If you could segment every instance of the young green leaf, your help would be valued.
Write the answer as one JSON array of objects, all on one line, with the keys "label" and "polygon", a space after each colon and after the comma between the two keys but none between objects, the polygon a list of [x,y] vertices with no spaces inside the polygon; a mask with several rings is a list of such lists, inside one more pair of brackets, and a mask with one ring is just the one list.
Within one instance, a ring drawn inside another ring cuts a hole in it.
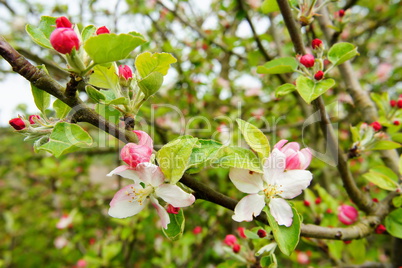
[{"label": "young green leaf", "polygon": [[261,8],[262,12],[266,14],[269,13],[279,11],[279,7],[276,0],[264,0],[264,1],[261,6]]},{"label": "young green leaf", "polygon": [[297,69],[298,65],[298,63],[294,57],[282,57],[284,58],[280,58],[272,60],[266,63],[262,66],[257,66],[257,73],[262,74],[278,74],[289,73],[293,72]]},{"label": "young green leaf", "polygon": [[185,221],[184,212],[183,214],[183,209],[180,209],[178,213],[179,214],[175,214],[169,213],[170,222],[167,226],[167,229],[162,228],[162,230],[165,236],[171,240],[174,241],[178,240],[182,235],[184,231]]},{"label": "young green leaf", "polygon": [[51,134],[48,142],[37,149],[44,150],[52,153],[55,157],[59,157],[64,154],[72,152],[81,148],[87,148],[91,145],[93,141],[90,135],[86,131],[76,124],[72,124],[64,122],[58,122],[55,126]]},{"label": "young green leaf", "polygon": [[138,81],[138,85],[141,90],[144,93],[145,97],[143,98],[147,99],[148,98],[158,91],[162,85],[163,81],[163,75],[159,72],[153,72],[149,74],[149,75],[142,79]]},{"label": "young green leaf", "polygon": [[82,34],[82,39],[85,44],[85,41],[89,38],[95,33],[96,29],[97,28],[93,25],[90,25],[86,26],[83,30],[81,36]]},{"label": "young green leaf", "polygon": [[49,40],[51,34],[55,28],[56,22],[56,17],[44,16],[42,16],[40,20],[39,24],[37,27],[29,24],[26,26],[26,31],[33,41],[39,45],[46,48],[51,49],[53,48]]},{"label": "young green leaf", "polygon": [[388,232],[389,233],[393,236],[402,239],[402,207],[391,212],[385,219],[385,225]]},{"label": "young green leaf", "polygon": [[111,64],[108,66],[102,65],[98,65],[93,68],[93,72],[90,76],[89,80],[89,84],[90,84],[97,87],[105,89],[111,89],[114,91],[116,91],[119,84],[119,78],[117,74],[117,68],[116,64]]},{"label": "young green leaf", "polygon": [[[31,83],[31,89],[34,99],[35,104],[40,111],[45,114],[45,110],[50,106],[50,102],[51,98],[50,99],[50,94],[38,88]],[[38,67],[38,68],[43,70],[47,73],[48,73],[46,67],[43,65],[39,66]]]},{"label": "young green leaf", "polygon": [[228,168],[232,167],[246,169],[254,172],[263,173],[261,168],[260,159],[251,151],[247,149],[241,147],[233,146],[228,147],[222,147],[218,152],[215,158],[212,162],[213,167]]},{"label": "young green leaf", "polygon": [[373,183],[379,187],[385,190],[394,191],[398,189],[398,185],[397,181],[398,177],[389,169],[385,167],[379,167],[371,169],[370,168],[369,172],[364,174],[363,177],[369,181]]},{"label": "young green leaf", "polygon": [[170,65],[178,61],[169,53],[157,53],[151,54],[150,52],[146,52],[138,55],[135,61],[135,66],[142,79],[154,72],[158,72],[165,76],[170,68]]},{"label": "young green leaf", "polygon": [[333,79],[329,79],[318,81],[320,82],[315,82],[306,77],[302,76],[299,76],[296,81],[296,88],[299,93],[304,100],[309,104],[314,100],[323,94],[335,85],[335,81]]},{"label": "young green leaf", "polygon": [[171,184],[176,184],[180,180],[188,166],[189,161],[193,148],[196,146],[198,139],[190,136],[182,136],[168,143],[161,148],[156,155],[156,159],[161,169],[165,176]]},{"label": "young green leaf", "polygon": [[98,103],[102,100],[105,100],[106,98],[106,96],[98,90],[93,87],[89,85],[85,87],[85,91],[86,91],[89,97],[97,103]]},{"label": "young green leaf", "polygon": [[53,103],[53,109],[55,110],[57,118],[62,119],[67,116],[67,114],[71,111],[71,107],[70,107],[66,104],[60,100],[58,99],[56,99]]},{"label": "young green leaf", "polygon": [[293,222],[290,227],[286,227],[278,224],[272,215],[267,207],[264,208],[265,213],[266,213],[269,224],[272,229],[273,234],[276,242],[281,252],[289,257],[296,247],[299,241],[301,228],[301,217],[296,210],[292,205],[293,218]]},{"label": "young green leaf", "polygon": [[401,147],[401,143],[400,145],[399,143],[387,140],[379,140],[372,145],[367,147],[366,150],[386,150],[397,149]]},{"label": "young green leaf", "polygon": [[186,172],[191,174],[200,172],[206,165],[208,165],[211,160],[215,158],[219,150],[222,146],[222,144],[216,141],[212,140],[205,140],[199,139],[201,140],[198,140],[200,147],[194,147],[191,154],[188,165],[188,168]]},{"label": "young green leaf", "polygon": [[352,58],[359,54],[356,47],[353,44],[345,42],[341,42],[334,45],[329,49],[328,54],[328,59],[331,63],[335,65],[339,65]]},{"label": "young green leaf", "polygon": [[296,86],[292,84],[288,83],[286,83],[276,88],[275,93],[275,97],[278,98],[286,95],[296,90]]},{"label": "young green leaf", "polygon": [[116,61],[124,59],[137,47],[145,43],[146,42],[143,38],[129,34],[118,34],[119,35],[112,33],[108,34],[103,34],[95,36],[89,37],[84,44],[84,48],[87,53],[90,57],[95,63],[104,63]]},{"label": "young green leaf", "polygon": [[253,125],[243,120],[239,119],[236,120],[236,121],[248,145],[256,152],[257,152],[258,156],[263,160],[269,156],[270,152],[270,145],[268,139],[263,133],[262,131]]}]

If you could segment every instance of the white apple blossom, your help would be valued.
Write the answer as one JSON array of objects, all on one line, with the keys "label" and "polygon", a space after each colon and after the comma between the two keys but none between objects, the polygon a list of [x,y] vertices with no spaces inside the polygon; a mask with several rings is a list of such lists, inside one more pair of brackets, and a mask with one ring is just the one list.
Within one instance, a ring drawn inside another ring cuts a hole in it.
[{"label": "white apple blossom", "polygon": [[[232,218],[236,221],[252,221],[254,216],[258,216],[267,203],[270,212],[279,225],[291,226],[293,219],[293,213],[291,207],[284,199],[291,199],[301,194],[303,189],[307,188],[312,179],[312,173],[304,169],[310,164],[311,156],[309,149],[304,149],[300,151],[297,143],[289,143],[287,147],[282,147],[286,141],[280,141],[265,162],[263,168],[263,174],[250,171],[245,169],[233,168],[230,171],[229,176],[231,180],[238,189],[243,192],[249,194],[240,200],[235,209],[235,213]],[[289,147],[293,148],[291,151]]]}]

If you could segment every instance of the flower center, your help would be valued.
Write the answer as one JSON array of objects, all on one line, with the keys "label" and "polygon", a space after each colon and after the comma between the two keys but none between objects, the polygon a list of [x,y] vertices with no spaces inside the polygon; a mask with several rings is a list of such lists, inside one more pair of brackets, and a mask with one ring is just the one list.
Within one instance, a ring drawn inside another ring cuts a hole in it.
[{"label": "flower center", "polygon": [[154,192],[154,188],[151,186],[146,186],[146,187],[142,189],[134,188],[135,187],[131,186],[131,191],[126,191],[126,195],[130,198],[129,202],[137,201],[140,205],[143,205],[143,201],[152,193]]},{"label": "flower center", "polygon": [[268,184],[268,185],[263,191],[266,197],[270,199],[274,198],[283,193],[283,190],[281,190],[282,185],[276,185]]}]

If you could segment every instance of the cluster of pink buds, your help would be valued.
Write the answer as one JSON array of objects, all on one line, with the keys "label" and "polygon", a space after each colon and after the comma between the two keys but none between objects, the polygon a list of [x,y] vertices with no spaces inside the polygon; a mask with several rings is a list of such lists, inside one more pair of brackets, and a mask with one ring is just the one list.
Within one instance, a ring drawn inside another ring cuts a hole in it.
[{"label": "cluster of pink buds", "polygon": [[390,100],[390,105],[392,108],[396,108],[401,109],[402,107],[402,95],[397,99],[399,100]]},{"label": "cluster of pink buds", "polygon": [[16,131],[23,130],[28,127],[28,123],[32,125],[37,124],[37,123],[40,118],[40,116],[38,115],[30,115],[28,121],[27,123],[27,121],[20,117],[9,120],[9,123]]},{"label": "cluster of pink buds", "polygon": [[369,125],[377,132],[381,130],[382,129],[382,125],[377,121],[374,122]]},{"label": "cluster of pink buds", "polygon": [[322,40],[318,39],[314,39],[311,43],[311,47],[315,54],[316,54],[317,58],[312,54],[307,54],[300,56],[298,56],[298,59],[301,65],[304,72],[305,73],[310,77],[314,78],[315,81],[319,81],[323,79],[325,73],[323,72],[324,64],[323,58],[322,58],[325,47],[325,46]]},{"label": "cluster of pink buds", "polygon": [[70,54],[74,48],[77,50],[80,48],[80,41],[78,36],[76,32],[74,31],[73,26],[69,19],[65,17],[60,17],[56,19],[56,28],[50,36],[50,42],[55,50],[62,54]]},{"label": "cluster of pink buds", "polygon": [[241,248],[240,244],[237,243],[237,239],[234,235],[230,234],[228,236],[227,234],[223,242],[228,246],[231,247],[234,253],[239,253],[241,249]]}]

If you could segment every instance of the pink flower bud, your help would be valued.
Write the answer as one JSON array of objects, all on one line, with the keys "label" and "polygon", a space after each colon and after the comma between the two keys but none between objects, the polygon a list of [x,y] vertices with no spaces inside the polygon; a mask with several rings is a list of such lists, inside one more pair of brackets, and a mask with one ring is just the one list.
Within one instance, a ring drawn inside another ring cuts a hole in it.
[{"label": "pink flower bud", "polygon": [[313,55],[309,54],[307,54],[300,57],[300,63],[306,67],[309,68],[313,67],[315,63],[315,59]]},{"label": "pink flower bud", "polygon": [[234,235],[230,234],[228,236],[227,234],[224,240],[224,243],[229,246],[232,246],[236,244],[237,243],[237,239]]},{"label": "pink flower bud", "polygon": [[396,107],[397,103],[397,101],[395,100],[390,100],[390,106],[392,107]]},{"label": "pink flower bud", "polygon": [[260,228],[257,232],[257,235],[261,238],[263,238],[267,236],[267,232],[265,230],[261,229]]},{"label": "pink flower bud", "polygon": [[338,11],[338,15],[340,18],[344,17],[345,13],[346,12],[342,9]]},{"label": "pink flower bud", "polygon": [[56,27],[59,28],[72,28],[72,24],[67,17],[63,16],[62,17],[58,17],[56,20]]},{"label": "pink flower bud", "polygon": [[340,205],[342,206],[338,207],[338,218],[342,223],[346,225],[350,225],[356,222],[358,218],[358,212],[353,206],[345,205]]},{"label": "pink flower bud", "polygon": [[133,77],[133,75],[132,71],[130,67],[126,65],[120,65],[118,68],[119,73],[119,77],[124,78],[126,80],[127,80]]},{"label": "pink flower bud", "polygon": [[178,214],[180,209],[179,207],[175,207],[170,204],[169,203],[167,208],[168,209],[166,209],[169,214]]},{"label": "pink flower bud", "polygon": [[103,27],[99,27],[96,32],[97,35],[103,34],[107,34],[110,33],[109,29],[105,26],[101,26]]},{"label": "pink flower bud", "polygon": [[323,47],[323,43],[322,40],[318,39],[314,39],[313,41],[312,39],[312,43],[311,45],[313,49],[323,48],[321,47]]},{"label": "pink flower bud", "polygon": [[402,99],[400,99],[402,98],[398,99],[397,103],[397,107],[400,108],[402,108]]},{"label": "pink flower bud", "polygon": [[150,147],[143,145],[138,145],[134,143],[127,143],[122,149],[120,155],[122,160],[126,163],[131,167],[133,168],[137,167],[138,164],[145,162],[149,162],[152,154],[152,150]]},{"label": "pink flower bud", "polygon": [[371,124],[369,125],[376,131],[380,131],[382,129],[382,125],[377,121],[376,121]]},{"label": "pink flower bud", "polygon": [[200,226],[196,226],[193,230],[193,234],[198,234],[202,232],[202,227]]},{"label": "pink flower bud", "polygon": [[324,72],[320,70],[319,71],[318,70],[314,76],[315,80],[320,81],[318,80],[322,80],[324,76]]},{"label": "pink flower bud", "polygon": [[30,114],[29,119],[30,124],[34,124],[37,123],[33,120],[36,118],[36,119],[40,119],[40,116],[38,115],[31,115]]},{"label": "pink flower bud", "polygon": [[239,234],[239,236],[243,238],[247,238],[244,231],[245,231],[245,228],[243,227],[238,227],[237,230]]},{"label": "pink flower bud", "polygon": [[71,28],[56,28],[52,33],[50,36],[50,42],[54,49],[60,53],[65,54],[70,54],[74,47],[77,51],[78,50],[80,46],[80,42],[77,35],[73,29]]},{"label": "pink flower bud", "polygon": [[386,227],[383,225],[381,224],[377,226],[375,230],[376,233],[378,234],[382,234],[386,231]]},{"label": "pink flower bud", "polygon": [[76,264],[77,268],[82,268],[87,267],[87,263],[86,260],[82,259],[81,259],[79,260],[78,260]]},{"label": "pink flower bud", "polygon": [[298,253],[297,251],[297,262],[300,264],[306,265],[309,264],[310,260],[308,254],[304,252],[299,251]]},{"label": "pink flower bud", "polygon": [[241,249],[241,246],[238,244],[234,244],[236,245],[233,245],[232,249],[234,253],[239,253]]},{"label": "pink flower bud", "polygon": [[10,120],[9,119],[9,124],[16,130],[21,130],[25,128],[26,126],[24,121],[20,118],[14,118]]},{"label": "pink flower bud", "polygon": [[395,126],[399,126],[400,125],[400,121],[398,120],[394,120],[393,123]]},{"label": "pink flower bud", "polygon": [[372,198],[372,201],[376,203],[380,203],[379,202],[378,198]]},{"label": "pink flower bud", "polygon": [[309,148],[305,148],[301,150],[300,151],[300,146],[297,142],[293,142],[287,143],[287,140],[281,140],[273,147],[279,150],[286,155],[286,164],[285,169],[287,170],[300,169],[304,170],[308,167],[310,163],[312,158],[312,154]]},{"label": "pink flower bud", "polygon": [[321,203],[322,201],[323,200],[319,197],[318,196],[315,200],[315,204],[317,205]]},{"label": "pink flower bud", "polygon": [[309,201],[305,200],[303,202],[304,206],[309,207],[311,205]]}]

